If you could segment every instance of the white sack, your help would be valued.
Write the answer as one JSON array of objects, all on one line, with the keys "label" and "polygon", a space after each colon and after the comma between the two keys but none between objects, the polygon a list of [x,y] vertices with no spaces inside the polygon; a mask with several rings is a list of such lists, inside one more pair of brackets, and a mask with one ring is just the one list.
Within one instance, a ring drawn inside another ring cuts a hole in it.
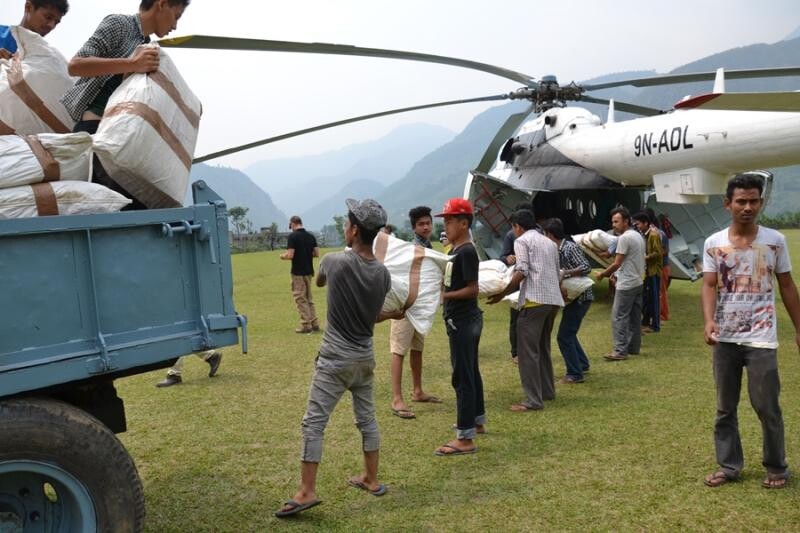
[{"label": "white sack", "polygon": [[[424,253],[419,274],[419,286],[416,299],[410,308],[406,310],[405,315],[416,331],[424,335],[429,334],[440,303],[444,269],[450,257],[435,250],[419,247]],[[372,245],[377,255],[391,274],[391,288],[384,301],[383,310],[389,312],[403,309],[408,298],[410,285],[410,276],[417,246],[413,244],[380,232]],[[381,258],[380,248],[386,246],[386,255]]]},{"label": "white sack", "polygon": [[567,291],[566,301],[570,301],[574,300],[593,285],[594,281],[588,276],[577,276],[565,279],[561,282],[561,286]]},{"label": "white sack", "polygon": [[[64,57],[39,35],[24,28],[16,26],[10,30],[18,45],[18,51],[12,59],[0,61],[0,133],[5,134],[16,133],[24,135],[42,133],[67,133],[71,131],[75,123],[59,100],[64,93],[75,84],[68,74],[68,64]],[[30,107],[33,101],[42,101],[44,107],[37,112]],[[22,82],[14,88],[14,72],[21,72]],[[27,94],[28,103],[16,93]]]},{"label": "white sack", "polygon": [[573,240],[582,247],[596,252],[607,252],[610,247],[615,243],[618,237],[605,231],[598,229],[596,229],[584,234],[573,235]]},{"label": "white sack", "polygon": [[52,157],[56,163],[58,180],[72,180],[89,181],[91,176],[92,154],[92,138],[87,132],[71,134],[45,134],[33,135],[30,141],[16,135],[0,136],[0,188],[6,188],[37,183],[45,181],[45,171],[43,164],[48,162],[40,160],[31,148],[31,143],[38,141],[46,152],[44,157]]},{"label": "white sack", "polygon": [[479,293],[479,297],[487,297],[492,296],[501,292],[507,287],[514,273],[514,269],[509,267],[500,260],[488,260],[479,262],[479,278],[478,283]]},{"label": "white sack", "polygon": [[510,306],[514,309],[519,310],[520,306],[519,305],[519,291],[517,291],[505,296],[503,300],[508,302]]},{"label": "white sack", "polygon": [[[35,186],[51,187],[58,207],[58,215],[66,215],[105,213],[118,211],[132,201],[123,196],[103,186],[93,183],[77,181],[58,181],[45,184],[40,184]],[[33,186],[22,186],[0,190],[0,219],[22,218],[39,216]]]},{"label": "white sack", "polygon": [[200,101],[192,92],[167,54],[156,45],[148,45],[159,49],[160,65],[156,73],[130,75],[116,90],[110,98],[94,139],[95,151],[108,174],[124,189],[149,208],[180,207],[186,195],[192,158],[194,154],[202,108]]}]

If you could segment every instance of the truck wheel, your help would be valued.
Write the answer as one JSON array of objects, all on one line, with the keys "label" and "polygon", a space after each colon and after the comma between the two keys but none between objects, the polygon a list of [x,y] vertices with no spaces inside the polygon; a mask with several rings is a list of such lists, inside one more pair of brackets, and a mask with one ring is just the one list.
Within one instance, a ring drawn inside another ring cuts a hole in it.
[{"label": "truck wheel", "polygon": [[144,500],[142,485],[132,459],[115,435],[91,415],[66,403],[44,398],[25,398],[0,402],[0,513],[0,531],[32,531],[55,532],[89,531],[140,532],[143,526]]}]

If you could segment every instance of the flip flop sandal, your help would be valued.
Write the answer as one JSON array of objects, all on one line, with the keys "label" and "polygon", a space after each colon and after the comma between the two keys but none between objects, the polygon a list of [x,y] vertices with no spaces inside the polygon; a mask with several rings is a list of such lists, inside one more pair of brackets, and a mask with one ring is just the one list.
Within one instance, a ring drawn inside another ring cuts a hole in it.
[{"label": "flip flop sandal", "polygon": [[[766,478],[762,482],[762,487],[768,489],[781,489],[785,488],[788,480],[789,476],[784,474],[774,475],[769,473]],[[774,483],[778,482],[778,484]]]},{"label": "flip flop sandal", "polygon": [[444,402],[439,398],[435,396],[431,395],[429,395],[424,398],[420,399],[413,399],[412,397],[412,402],[421,403],[429,403],[440,404]]},{"label": "flip flop sandal", "polygon": [[467,450],[460,449],[453,446],[449,444],[444,444],[438,449],[434,452],[435,455],[440,456],[463,455],[469,454],[473,454],[477,452],[479,448],[475,447]]},{"label": "flip flop sandal", "polygon": [[384,484],[380,484],[378,488],[374,490],[370,489],[363,481],[356,479],[350,479],[347,484],[351,487],[366,491],[374,496],[381,496],[387,493],[388,487]]},{"label": "flip flop sandal", "polygon": [[538,411],[544,409],[542,408],[534,408],[526,406],[522,404],[514,404],[509,408],[513,412],[525,412]]},{"label": "flip flop sandal", "polygon": [[405,409],[396,409],[392,408],[391,410],[393,415],[398,417],[402,419],[413,419],[417,417],[412,411]]},{"label": "flip flop sandal", "polygon": [[722,471],[717,471],[705,477],[703,481],[706,486],[710,487],[715,488],[730,482],[735,481],[734,479],[729,477]]},{"label": "flip flop sandal", "polygon": [[273,516],[280,517],[285,517],[297,514],[301,512],[311,508],[322,503],[322,500],[317,499],[304,503],[299,503],[293,500],[289,500],[285,502],[285,506],[289,506],[289,509],[284,510],[282,509],[275,512]]}]

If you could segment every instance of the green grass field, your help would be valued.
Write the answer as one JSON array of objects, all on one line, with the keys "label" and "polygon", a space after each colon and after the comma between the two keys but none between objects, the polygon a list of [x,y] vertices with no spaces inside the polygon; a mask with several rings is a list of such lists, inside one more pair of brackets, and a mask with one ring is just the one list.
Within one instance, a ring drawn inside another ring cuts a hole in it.
[{"label": "green grass field", "polygon": [[[716,405],[709,350],[703,343],[698,283],[674,282],[669,292],[672,315],[660,334],[645,336],[642,354],[624,362],[605,362],[601,355],[610,351],[610,303],[603,284],[579,334],[593,365],[585,384],[557,386],[557,398],[542,412],[512,413],[507,407],[521,398],[517,368],[510,362],[507,335],[507,305],[483,306],[485,321],[479,357],[486,390],[488,434],[478,437],[478,454],[443,458],[432,455],[435,448],[451,438],[455,412],[446,335],[439,318],[426,342],[424,377],[426,390],[445,399],[443,405],[412,404],[419,418],[405,421],[390,414],[388,323],[375,328],[376,363],[375,397],[382,436],[381,477],[391,491],[380,499],[346,486],[347,477],[361,470],[360,436],[354,425],[349,397],[340,403],[328,427],[317,490],[324,504],[293,519],[276,520],[271,513],[293,494],[299,479],[300,426],[320,335],[296,335],[297,316],[289,290],[288,263],[278,260],[278,251],[234,256],[236,310],[249,316],[250,353],[242,356],[236,348],[227,348],[218,378],[206,378],[207,366],[196,358],[189,359],[182,385],[160,390],[152,386],[165,375],[162,370],[121,380],[116,384],[126,403],[129,431],[120,436],[136,462],[144,484],[147,508],[146,531],[264,531],[273,529],[463,531],[496,530],[800,530],[800,478],[793,479],[783,492],[761,489],[761,429],[744,393],[739,416],[747,463],[741,483],[706,489],[701,478],[715,469],[712,428]],[[800,470],[800,359],[790,323],[782,307],[779,352],[788,462]],[[795,267],[800,269],[800,231],[789,231]],[[565,369],[554,339],[553,355],[557,378]],[[324,290],[315,292],[318,313],[325,317]]]}]

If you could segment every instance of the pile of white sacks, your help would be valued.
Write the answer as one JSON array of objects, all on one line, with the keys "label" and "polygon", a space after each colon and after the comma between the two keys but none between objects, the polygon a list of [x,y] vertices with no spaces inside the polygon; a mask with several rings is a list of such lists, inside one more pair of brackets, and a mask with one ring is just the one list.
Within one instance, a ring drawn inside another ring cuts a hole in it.
[{"label": "pile of white sacks", "polygon": [[93,153],[97,154],[108,174],[129,193],[150,208],[179,207],[186,193],[202,108],[198,99],[191,91],[168,56],[160,50],[160,67],[156,73],[130,75],[113,94],[96,134],[71,133],[74,123],[59,99],[74,83],[67,70],[67,62],[60,53],[37,34],[15,26],[11,31],[18,44],[18,52],[9,60],[0,60],[0,219],[39,216],[99,213],[118,211],[132,201],[109,189],[91,182]]}]

